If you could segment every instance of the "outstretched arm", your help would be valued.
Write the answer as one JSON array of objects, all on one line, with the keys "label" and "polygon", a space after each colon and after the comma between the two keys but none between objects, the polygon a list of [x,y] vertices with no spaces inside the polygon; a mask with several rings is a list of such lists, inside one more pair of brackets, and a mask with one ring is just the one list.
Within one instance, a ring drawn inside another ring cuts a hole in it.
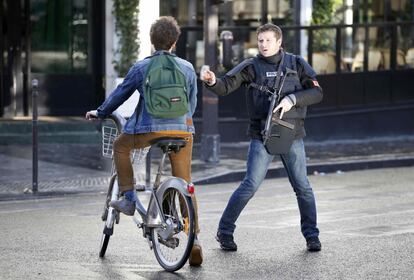
[{"label": "outstretched arm", "polygon": [[200,74],[200,79],[204,81],[211,91],[212,91],[218,95],[223,96],[227,95],[239,88],[242,84],[249,83],[254,79],[254,73],[253,66],[245,64],[243,68],[241,67],[239,71],[230,70],[225,76],[221,78],[217,78],[214,72],[208,70]]}]

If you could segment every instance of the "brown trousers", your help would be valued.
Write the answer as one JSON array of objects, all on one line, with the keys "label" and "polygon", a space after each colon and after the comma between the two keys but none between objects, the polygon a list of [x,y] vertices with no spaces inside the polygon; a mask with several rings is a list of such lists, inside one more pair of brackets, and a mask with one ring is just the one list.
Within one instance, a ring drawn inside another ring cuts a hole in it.
[{"label": "brown trousers", "polygon": [[[187,142],[186,146],[180,149],[179,153],[170,153],[169,156],[172,168],[172,175],[183,179],[187,182],[191,182],[191,163],[192,155],[193,137],[191,133],[179,131],[161,131],[157,132],[153,132],[140,134],[122,134],[114,141],[114,161],[118,176],[118,182],[121,193],[134,189],[134,180],[133,169],[130,157],[130,153],[132,149],[138,149],[150,146],[152,141],[158,138],[165,137],[179,137],[184,138]],[[192,194],[192,199],[195,211],[195,225],[196,233],[199,233],[198,214],[198,207],[195,194]]]}]

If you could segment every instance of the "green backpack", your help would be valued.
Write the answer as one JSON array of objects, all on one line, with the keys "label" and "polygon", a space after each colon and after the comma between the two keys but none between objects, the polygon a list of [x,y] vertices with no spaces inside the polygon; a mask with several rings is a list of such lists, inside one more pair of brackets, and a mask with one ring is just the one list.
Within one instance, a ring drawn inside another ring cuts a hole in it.
[{"label": "green backpack", "polygon": [[145,105],[148,113],[155,118],[175,118],[185,115],[188,111],[188,99],[186,78],[174,58],[175,56],[168,54],[162,54],[151,57],[145,77],[144,92]]}]

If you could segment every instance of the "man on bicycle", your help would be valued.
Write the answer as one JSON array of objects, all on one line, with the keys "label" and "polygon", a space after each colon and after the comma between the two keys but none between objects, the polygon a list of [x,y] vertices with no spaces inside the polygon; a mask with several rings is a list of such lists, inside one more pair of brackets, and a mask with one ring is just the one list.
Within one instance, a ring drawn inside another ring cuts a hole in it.
[{"label": "man on bicycle", "polygon": [[[184,138],[187,143],[179,152],[170,154],[170,160],[172,167],[172,175],[184,179],[187,183],[191,182],[191,164],[194,128],[192,117],[195,111],[197,100],[197,78],[193,65],[171,53],[180,35],[180,29],[175,19],[171,17],[161,17],[152,24],[150,31],[150,39],[156,51],[152,56],[163,55],[171,55],[186,78],[188,99],[188,111],[185,115],[174,118],[155,118],[149,114],[146,108],[143,94],[146,74],[151,57],[139,61],[132,66],[124,80],[112,93],[97,110],[97,117],[104,118],[111,114],[137,90],[141,93],[137,108],[124,127],[122,133],[114,142],[114,161],[118,176],[118,184],[123,198],[117,201],[111,201],[110,206],[123,213],[132,216],[135,211],[136,193],[134,189],[133,169],[130,159],[130,153],[132,149],[138,149],[150,146],[155,139],[166,137],[175,137]],[[199,266],[203,260],[201,247],[197,237],[199,231],[197,205],[196,198],[193,194],[192,199],[195,210],[195,224],[196,236],[189,260],[190,265]],[[85,113],[88,119],[94,117],[92,111]]]}]

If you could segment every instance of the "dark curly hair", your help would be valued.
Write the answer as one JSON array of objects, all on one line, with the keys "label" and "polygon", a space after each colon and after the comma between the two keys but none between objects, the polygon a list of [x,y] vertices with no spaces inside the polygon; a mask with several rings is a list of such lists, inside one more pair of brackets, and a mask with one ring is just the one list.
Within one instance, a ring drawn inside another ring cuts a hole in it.
[{"label": "dark curly hair", "polygon": [[277,40],[281,39],[282,37],[282,31],[280,27],[271,23],[267,23],[263,25],[258,27],[256,31],[257,35],[264,32],[271,31],[275,33],[275,36]]},{"label": "dark curly hair", "polygon": [[177,22],[173,17],[169,16],[162,16],[151,25],[150,34],[150,38],[151,42],[154,46],[155,50],[169,50],[172,46],[178,39],[181,33],[180,28]]}]

